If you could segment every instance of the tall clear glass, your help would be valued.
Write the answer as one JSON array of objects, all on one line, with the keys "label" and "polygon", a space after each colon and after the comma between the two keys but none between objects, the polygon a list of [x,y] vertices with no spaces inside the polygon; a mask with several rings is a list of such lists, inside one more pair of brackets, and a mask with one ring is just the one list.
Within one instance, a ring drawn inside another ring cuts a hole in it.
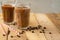
[{"label": "tall clear glass", "polygon": [[14,20],[14,1],[12,0],[6,0],[2,2],[2,7],[1,5],[2,9],[3,17],[4,23],[9,24],[11,24]]},{"label": "tall clear glass", "polygon": [[18,2],[15,8],[15,10],[17,17],[17,25],[19,29],[22,28],[26,28],[29,24],[30,12],[31,9],[30,8],[28,3],[24,3]]}]

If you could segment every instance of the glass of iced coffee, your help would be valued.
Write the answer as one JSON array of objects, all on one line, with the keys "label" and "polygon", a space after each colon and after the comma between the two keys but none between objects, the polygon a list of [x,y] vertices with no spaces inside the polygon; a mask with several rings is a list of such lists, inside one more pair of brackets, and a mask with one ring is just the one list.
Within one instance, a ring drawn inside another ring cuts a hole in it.
[{"label": "glass of iced coffee", "polygon": [[13,22],[14,18],[14,5],[8,1],[6,1],[2,3],[2,10],[4,23],[9,24],[11,24]]},{"label": "glass of iced coffee", "polygon": [[19,4],[18,6],[18,3],[15,9],[15,10],[17,17],[17,24],[18,28],[24,28],[28,26],[29,25],[29,21],[30,11],[30,7],[28,5],[24,4]]}]

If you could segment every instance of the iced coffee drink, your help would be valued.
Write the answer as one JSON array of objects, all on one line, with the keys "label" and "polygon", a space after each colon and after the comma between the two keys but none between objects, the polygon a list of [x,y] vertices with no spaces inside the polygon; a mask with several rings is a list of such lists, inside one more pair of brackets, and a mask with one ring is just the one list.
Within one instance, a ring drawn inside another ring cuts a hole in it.
[{"label": "iced coffee drink", "polygon": [[26,7],[16,7],[15,11],[16,9],[17,19],[17,25],[20,27],[27,27],[29,24],[29,20],[30,12],[30,8]]},{"label": "iced coffee drink", "polygon": [[2,10],[4,22],[9,23],[13,22],[14,16],[14,7],[11,5],[2,5]]}]

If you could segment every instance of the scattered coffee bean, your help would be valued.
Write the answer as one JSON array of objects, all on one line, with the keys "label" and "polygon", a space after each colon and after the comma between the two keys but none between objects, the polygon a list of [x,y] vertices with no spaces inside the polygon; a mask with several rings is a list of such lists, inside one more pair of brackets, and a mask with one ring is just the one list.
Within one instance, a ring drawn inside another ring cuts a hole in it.
[{"label": "scattered coffee bean", "polygon": [[38,28],[36,27],[34,28],[38,30]]},{"label": "scattered coffee bean", "polygon": [[2,35],[5,36],[5,34]]},{"label": "scattered coffee bean", "polygon": [[50,31],[49,34],[52,34]]},{"label": "scattered coffee bean", "polygon": [[28,30],[31,31],[31,29]]},{"label": "scattered coffee bean", "polygon": [[46,27],[43,28],[46,29]]},{"label": "scattered coffee bean", "polygon": [[43,28],[42,32],[45,33],[44,29]]},{"label": "scattered coffee bean", "polygon": [[13,36],[10,37],[13,38]]},{"label": "scattered coffee bean", "polygon": [[31,31],[32,29],[32,27],[30,25],[28,30]]},{"label": "scattered coffee bean", "polygon": [[34,31],[31,32],[34,33]]},{"label": "scattered coffee bean", "polygon": [[40,25],[38,25],[39,30],[42,26]]},{"label": "scattered coffee bean", "polygon": [[36,29],[36,27],[33,28]]},{"label": "scattered coffee bean", "polygon": [[31,30],[35,30],[34,26],[33,28],[32,26]]},{"label": "scattered coffee bean", "polygon": [[32,26],[29,26],[29,28],[32,28]]},{"label": "scattered coffee bean", "polygon": [[42,33],[42,31],[39,32]]},{"label": "scattered coffee bean", "polygon": [[25,30],[28,31],[28,29]]},{"label": "scattered coffee bean", "polygon": [[26,29],[29,30],[29,28]]},{"label": "scattered coffee bean", "polygon": [[17,35],[17,37],[22,37],[19,35]]},{"label": "scattered coffee bean", "polygon": [[19,32],[19,34],[23,34],[25,32],[23,31],[21,32]]},{"label": "scattered coffee bean", "polygon": [[42,31],[44,31],[43,29]]},{"label": "scattered coffee bean", "polygon": [[45,33],[45,31],[42,32]]},{"label": "scattered coffee bean", "polygon": [[23,34],[25,31],[22,31]]},{"label": "scattered coffee bean", "polygon": [[16,25],[18,23],[14,22],[13,25]]}]

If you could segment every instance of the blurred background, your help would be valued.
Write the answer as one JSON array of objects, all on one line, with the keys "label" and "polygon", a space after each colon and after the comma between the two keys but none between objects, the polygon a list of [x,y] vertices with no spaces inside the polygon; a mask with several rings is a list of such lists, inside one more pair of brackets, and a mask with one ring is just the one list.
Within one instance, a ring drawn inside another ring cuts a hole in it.
[{"label": "blurred background", "polygon": [[[60,0],[23,0],[24,4],[25,3],[27,2],[31,4],[31,7],[30,5],[32,12],[37,13],[60,13]],[[6,0],[0,0],[0,14],[1,12],[1,3]],[[21,0],[17,0],[15,1],[19,1]]]}]

